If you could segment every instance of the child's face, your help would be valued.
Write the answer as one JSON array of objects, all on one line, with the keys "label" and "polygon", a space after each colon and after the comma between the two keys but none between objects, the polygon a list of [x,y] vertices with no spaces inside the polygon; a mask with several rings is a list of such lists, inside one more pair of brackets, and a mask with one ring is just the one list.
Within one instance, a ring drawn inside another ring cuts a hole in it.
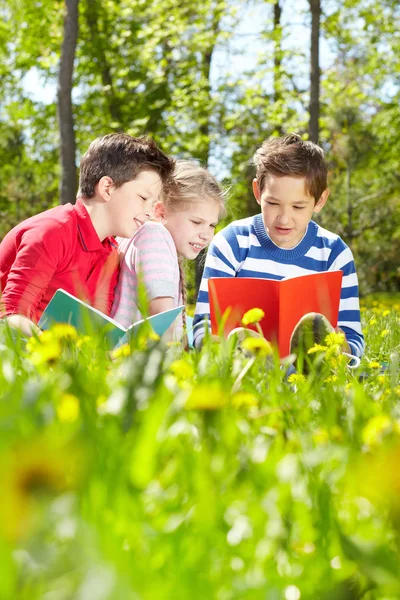
[{"label": "child's face", "polygon": [[130,238],[144,222],[148,220],[146,213],[150,210],[152,205],[158,200],[162,187],[162,183],[159,176],[155,171],[149,170],[143,170],[135,179],[124,184],[118,188],[111,186],[111,197],[109,208],[110,227],[112,231],[112,235]]},{"label": "child's face", "polygon": [[265,181],[261,194],[256,178],[253,182],[253,190],[257,201],[261,208],[264,225],[271,239],[277,246],[287,249],[295,247],[303,237],[314,212],[318,213],[323,207],[329,195],[329,190],[325,190],[316,204],[313,197],[307,191],[305,178],[299,178],[286,176],[280,177],[268,176]]},{"label": "child's face", "polygon": [[220,206],[217,202],[212,200],[201,202],[192,202],[185,210],[170,211],[165,207],[164,212],[165,226],[170,233],[174,241],[178,254],[189,259],[195,259],[201,250],[207,246],[213,238],[216,226],[219,219]]}]

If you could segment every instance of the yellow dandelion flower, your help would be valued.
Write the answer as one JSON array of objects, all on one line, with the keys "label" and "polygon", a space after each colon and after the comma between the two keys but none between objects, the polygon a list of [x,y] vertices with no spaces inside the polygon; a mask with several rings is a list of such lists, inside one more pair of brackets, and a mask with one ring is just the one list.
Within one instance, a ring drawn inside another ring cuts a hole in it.
[{"label": "yellow dandelion flower", "polygon": [[36,366],[53,363],[61,356],[62,348],[59,340],[54,337],[46,330],[39,338],[31,337],[26,346],[29,360]]},{"label": "yellow dandelion flower", "polygon": [[319,428],[313,432],[312,436],[313,440],[316,445],[324,445],[329,442],[329,434],[325,429]]},{"label": "yellow dandelion flower", "polygon": [[78,339],[78,334],[76,328],[70,324],[66,323],[57,323],[52,326],[51,331],[54,336],[58,339],[68,340],[70,341],[74,341]]},{"label": "yellow dandelion flower", "polygon": [[78,419],[80,410],[80,406],[79,401],[77,397],[71,394],[62,394],[57,404],[56,408],[57,416],[61,422],[74,422]]},{"label": "yellow dandelion flower", "polygon": [[29,535],[34,527],[37,514],[37,503],[46,497],[54,496],[68,489],[75,488],[82,476],[85,468],[84,454],[75,446],[69,446],[47,438],[41,438],[22,443],[0,458],[2,469],[0,476],[0,487],[2,491],[2,501],[0,505],[0,529],[7,539],[12,542],[16,542]]},{"label": "yellow dandelion flower", "polygon": [[362,432],[362,436],[363,442],[369,446],[375,446],[382,442],[383,436],[392,431],[392,423],[390,418],[386,414],[382,414],[373,417],[369,420],[367,424],[364,428]]},{"label": "yellow dandelion flower", "polygon": [[396,386],[393,391],[394,391],[395,394],[399,396],[400,396],[400,386]]},{"label": "yellow dandelion flower", "polygon": [[254,394],[247,392],[238,392],[233,395],[231,400],[232,404],[235,408],[246,408],[256,406],[258,405],[258,398]]},{"label": "yellow dandelion flower", "polygon": [[369,321],[369,325],[374,326],[372,325],[376,325],[377,321],[375,318],[373,318]]},{"label": "yellow dandelion flower", "polygon": [[324,352],[329,348],[326,346],[318,344],[314,344],[310,349],[309,348],[307,354],[311,354],[319,352]]},{"label": "yellow dandelion flower", "polygon": [[382,338],[387,337],[389,333],[389,330],[387,329],[383,329],[385,330],[382,330],[381,334],[380,334]]},{"label": "yellow dandelion flower", "polygon": [[178,380],[184,381],[193,378],[194,374],[194,369],[192,365],[187,361],[182,359],[178,359],[173,362],[170,366],[171,371]]},{"label": "yellow dandelion flower", "polygon": [[388,316],[391,312],[390,310],[386,309],[385,311],[384,309],[383,315],[384,317]]},{"label": "yellow dandelion flower", "polygon": [[379,369],[381,366],[379,362],[377,361],[371,361],[368,363],[368,367],[371,369]]},{"label": "yellow dandelion flower", "polygon": [[254,324],[259,322],[264,318],[265,314],[263,310],[258,308],[253,308],[246,312],[243,316],[242,321],[243,325],[247,326],[251,324]]},{"label": "yellow dandelion flower", "polygon": [[264,338],[260,337],[249,337],[244,339],[241,343],[242,348],[257,356],[270,356],[273,351],[271,346],[268,341]]},{"label": "yellow dandelion flower", "polygon": [[332,374],[334,375],[331,375],[325,379],[324,380],[325,383],[334,383],[338,380],[338,376],[336,374]]},{"label": "yellow dandelion flower", "polygon": [[287,378],[288,383],[300,385],[305,383],[306,381],[306,377],[301,373],[293,373]]},{"label": "yellow dandelion flower", "polygon": [[122,358],[130,356],[131,352],[131,349],[129,344],[124,344],[120,346],[111,351],[111,358],[115,359]]},{"label": "yellow dandelion flower", "polygon": [[379,383],[384,385],[384,384],[388,383],[388,377],[385,375],[379,375],[378,378],[377,377]]},{"label": "yellow dandelion flower", "polygon": [[203,383],[194,387],[187,399],[185,406],[186,410],[217,410],[227,405],[229,397],[226,391],[224,390],[219,382],[212,382],[208,383]]},{"label": "yellow dandelion flower", "polygon": [[337,346],[342,347],[344,343],[345,339],[345,337],[344,333],[340,332],[330,332],[325,338],[325,344],[329,347],[333,346]]},{"label": "yellow dandelion flower", "polygon": [[76,347],[79,348],[80,348],[87,344],[91,342],[92,340],[91,336],[87,335],[80,336],[76,343]]}]

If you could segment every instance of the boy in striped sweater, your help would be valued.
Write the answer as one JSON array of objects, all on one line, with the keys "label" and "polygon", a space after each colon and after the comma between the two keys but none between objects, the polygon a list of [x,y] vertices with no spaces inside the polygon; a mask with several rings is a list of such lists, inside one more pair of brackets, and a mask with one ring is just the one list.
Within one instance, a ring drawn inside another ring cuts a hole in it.
[{"label": "boy in striped sweater", "polygon": [[196,306],[194,322],[194,346],[200,347],[208,325],[210,329],[208,279],[212,277],[250,277],[280,279],[313,273],[341,269],[343,274],[338,327],[345,335],[344,351],[358,357],[362,356],[364,344],[360,321],[358,282],[352,252],[339,236],[323,228],[312,220],[313,213],[320,213],[330,195],[327,186],[327,167],[322,149],[312,142],[304,141],[295,133],[279,138],[273,138],[263,143],[255,155],[256,177],[253,181],[253,191],[257,202],[261,207],[261,214],[233,222],[218,233],[209,248]]}]

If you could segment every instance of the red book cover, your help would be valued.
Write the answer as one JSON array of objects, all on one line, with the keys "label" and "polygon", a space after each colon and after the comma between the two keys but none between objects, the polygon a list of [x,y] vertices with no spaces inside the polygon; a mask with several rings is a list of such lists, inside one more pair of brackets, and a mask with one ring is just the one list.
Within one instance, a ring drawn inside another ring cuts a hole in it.
[{"label": "red book cover", "polygon": [[323,314],[335,328],[337,325],[343,273],[339,270],[312,274],[279,280],[256,278],[209,278],[210,315],[213,334],[218,334],[222,316],[226,319],[222,332],[226,335],[233,329],[242,326],[242,318],[245,312],[253,308],[261,308],[266,316],[259,323],[266,339],[277,345],[281,357],[288,355],[290,338],[293,330],[300,318],[310,312],[317,312]]}]

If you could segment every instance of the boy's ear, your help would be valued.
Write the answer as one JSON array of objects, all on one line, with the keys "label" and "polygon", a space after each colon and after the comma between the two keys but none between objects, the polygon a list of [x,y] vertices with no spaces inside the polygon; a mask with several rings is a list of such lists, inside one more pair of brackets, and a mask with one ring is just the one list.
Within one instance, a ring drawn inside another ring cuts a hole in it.
[{"label": "boy's ear", "polygon": [[160,200],[154,203],[152,211],[153,212],[154,218],[161,221],[161,220],[165,219],[165,204]]},{"label": "boy's ear", "polygon": [[258,204],[261,205],[261,193],[259,187],[257,178],[254,178],[252,183],[253,191],[255,198]]},{"label": "boy's ear", "polygon": [[318,213],[321,211],[325,204],[329,196],[330,192],[331,191],[327,188],[322,194],[318,201],[316,203],[314,207],[314,211],[312,212]]},{"label": "boy's ear", "polygon": [[95,191],[103,200],[107,202],[110,200],[111,194],[111,189],[113,185],[113,181],[110,177],[106,176],[102,176],[98,182],[95,187]]}]

